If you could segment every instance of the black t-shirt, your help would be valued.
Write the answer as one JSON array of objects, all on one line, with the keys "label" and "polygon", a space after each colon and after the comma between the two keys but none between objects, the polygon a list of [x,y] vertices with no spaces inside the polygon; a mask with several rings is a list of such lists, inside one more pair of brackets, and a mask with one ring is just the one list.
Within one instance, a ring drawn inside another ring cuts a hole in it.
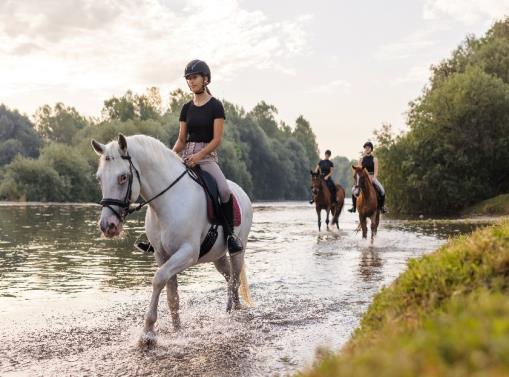
[{"label": "black t-shirt", "polygon": [[184,105],[181,110],[179,120],[185,122],[187,126],[188,136],[187,141],[192,142],[210,142],[213,138],[213,127],[214,119],[220,118],[225,119],[224,107],[220,101],[213,97],[208,102],[201,106],[196,106],[192,100]]},{"label": "black t-shirt", "polygon": [[373,155],[367,155],[362,158],[362,167],[367,169],[368,173],[373,174],[374,174],[375,167],[374,164],[374,159]]},{"label": "black t-shirt", "polygon": [[320,160],[318,164],[322,173],[323,176],[325,176],[329,174],[330,173],[330,169],[334,166],[332,161],[328,160]]}]

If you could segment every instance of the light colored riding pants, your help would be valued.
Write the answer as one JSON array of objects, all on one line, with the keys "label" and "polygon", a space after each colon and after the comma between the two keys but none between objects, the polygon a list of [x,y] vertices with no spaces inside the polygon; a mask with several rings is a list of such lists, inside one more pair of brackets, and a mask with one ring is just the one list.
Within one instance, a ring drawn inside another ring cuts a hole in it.
[{"label": "light colored riding pants", "polygon": [[[202,170],[206,171],[213,176],[217,183],[220,199],[222,203],[226,203],[230,198],[231,192],[229,188],[225,177],[218,164],[218,158],[216,152],[212,152],[207,155],[198,163]],[[187,142],[184,150],[182,153],[182,158],[186,159],[185,158],[193,154],[198,152],[204,148],[208,143],[202,142]]]},{"label": "light colored riding pants", "polygon": [[[378,179],[371,177],[373,185],[377,187],[374,187],[379,191],[382,196],[386,195],[385,194],[385,191],[383,186],[382,185],[378,180]],[[355,186],[352,186],[352,192],[356,191],[355,190]]]}]

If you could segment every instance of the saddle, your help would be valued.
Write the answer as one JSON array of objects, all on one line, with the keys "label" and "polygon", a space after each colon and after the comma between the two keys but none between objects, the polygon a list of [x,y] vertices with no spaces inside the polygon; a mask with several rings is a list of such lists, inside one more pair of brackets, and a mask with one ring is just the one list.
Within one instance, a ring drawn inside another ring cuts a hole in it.
[{"label": "saddle", "polygon": [[[199,166],[189,169],[191,178],[201,185],[204,191],[206,197],[207,213],[208,220],[211,225],[208,232],[200,246],[200,258],[204,255],[212,248],[216,241],[218,236],[217,228],[225,221],[221,208],[217,183],[213,176],[207,172],[202,170]],[[233,216],[233,225],[236,227],[241,225],[241,213],[239,204],[234,194],[232,192]]]},{"label": "saddle", "polygon": [[[196,176],[196,181],[203,187],[207,203],[207,214],[209,222],[213,225],[222,225],[222,217],[219,194],[217,183],[213,176],[207,172],[198,167],[190,169]],[[234,215],[233,220],[234,226],[236,227],[241,225],[241,211],[236,197],[232,192],[233,210]]]}]

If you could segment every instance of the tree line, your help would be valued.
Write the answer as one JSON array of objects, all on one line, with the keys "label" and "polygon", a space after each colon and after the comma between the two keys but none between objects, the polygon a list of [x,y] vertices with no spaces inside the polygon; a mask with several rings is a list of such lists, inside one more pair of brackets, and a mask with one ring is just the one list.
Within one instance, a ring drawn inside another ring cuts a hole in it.
[{"label": "tree line", "polygon": [[[171,92],[167,106],[163,110],[163,101],[158,88],[149,88],[145,94],[136,94],[130,91],[119,97],[113,97],[104,101],[101,119],[86,118],[74,108],[58,102],[55,106],[44,105],[37,110],[31,121],[27,116],[0,104],[0,200],[29,201],[64,201],[83,202],[98,201],[100,195],[99,186],[93,177],[99,160],[89,145],[92,138],[105,142],[115,139],[120,132],[126,135],[143,134],[155,137],[171,148],[178,136],[180,108],[193,97],[179,89]],[[253,200],[293,200],[309,198],[309,169],[315,166],[319,158],[316,137],[309,122],[302,116],[298,116],[293,127],[276,119],[278,111],[276,107],[261,100],[250,112],[228,101],[223,101],[226,114],[225,131],[219,153],[221,167],[227,177],[242,186]]]},{"label": "tree line", "polygon": [[378,142],[377,153],[381,166],[381,179],[386,188],[391,209],[397,213],[451,215],[478,201],[504,193],[509,192],[509,18],[497,22],[481,37],[468,36],[452,53],[450,57],[431,67],[431,76],[420,97],[409,103],[407,123],[409,131],[395,136],[390,125],[385,125],[375,132]]}]

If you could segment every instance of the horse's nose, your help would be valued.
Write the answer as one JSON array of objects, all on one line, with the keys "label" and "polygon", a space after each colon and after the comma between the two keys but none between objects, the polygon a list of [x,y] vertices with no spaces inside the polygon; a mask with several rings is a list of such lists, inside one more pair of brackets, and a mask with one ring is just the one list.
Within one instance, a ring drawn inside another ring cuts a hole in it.
[{"label": "horse's nose", "polygon": [[106,220],[104,220],[100,222],[100,228],[103,234],[105,234],[107,236],[112,236],[117,234],[118,232],[118,228],[116,223]]}]

